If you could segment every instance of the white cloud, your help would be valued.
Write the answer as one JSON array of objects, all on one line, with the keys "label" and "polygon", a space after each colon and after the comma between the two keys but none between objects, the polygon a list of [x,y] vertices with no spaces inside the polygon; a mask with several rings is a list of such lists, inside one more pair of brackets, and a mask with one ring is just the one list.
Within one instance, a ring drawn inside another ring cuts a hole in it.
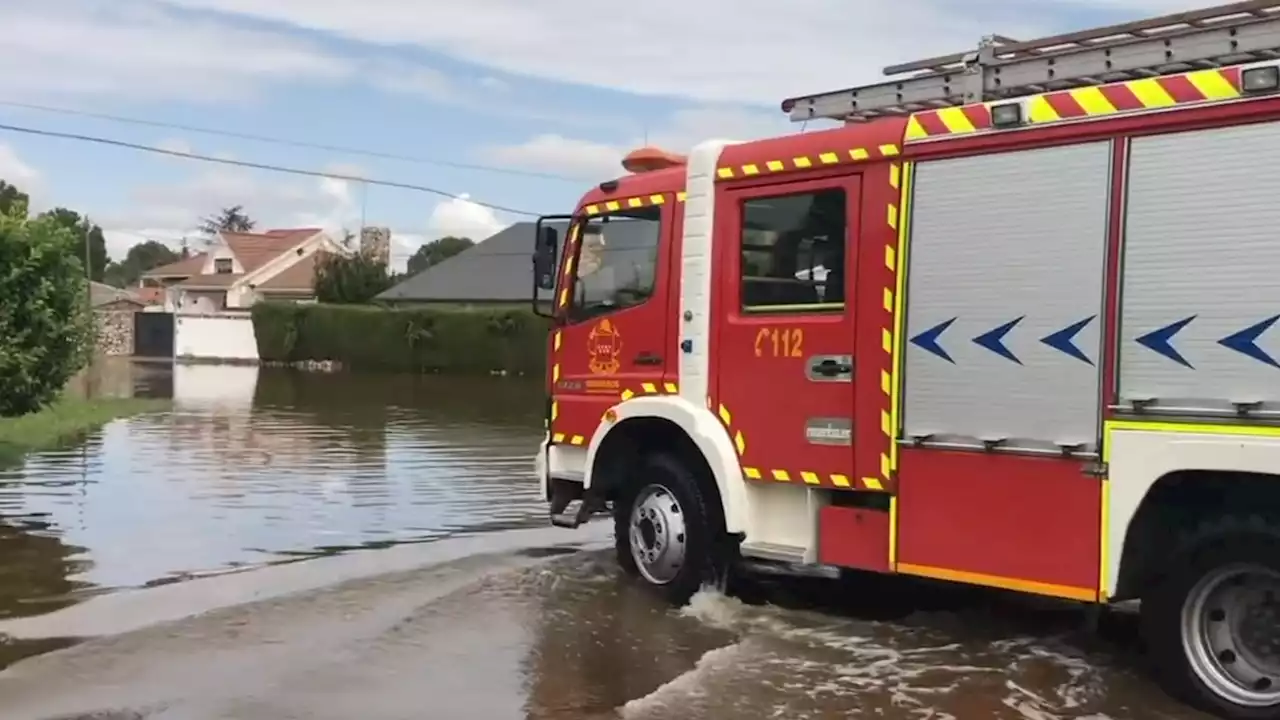
[{"label": "white cloud", "polygon": [[432,239],[450,235],[457,237],[468,237],[478,242],[488,238],[510,224],[500,219],[492,209],[470,201],[469,196],[464,194],[456,198],[442,200],[434,207],[427,220],[427,234]]},{"label": "white cloud", "polygon": [[[321,227],[339,240],[347,230],[357,234],[362,221],[363,188],[357,179],[368,174],[362,167],[334,162],[321,171],[345,177],[294,178],[238,167],[202,166],[182,182],[136,186],[128,194],[128,206],[118,214],[93,217],[103,228],[110,257],[122,258],[131,246],[147,240],[158,240],[178,250],[185,236],[193,249],[199,249],[201,241],[197,229],[200,218],[237,204],[264,229],[276,227]],[[424,242],[448,235],[471,237],[479,242],[510,224],[489,208],[474,203],[465,195],[440,201],[417,227],[392,228],[392,268],[403,270],[408,257]],[[368,217],[367,225],[382,225],[377,217]],[[4,148],[0,145],[0,172],[4,167]]]},{"label": "white cloud", "polygon": [[1061,29],[1066,18],[1078,23],[1083,11],[1113,10],[1135,15],[1184,9],[1197,4],[1190,0],[1055,0],[1034,4],[1024,0],[1002,0],[976,4],[959,0],[791,0],[654,0],[643,7],[644,17],[670,19],[657,25],[633,14],[630,22],[602,20],[584,0],[475,0],[465,4],[450,0],[368,0],[361,2],[299,0],[165,0],[173,5],[226,12],[318,30],[381,45],[414,45],[508,73],[631,91],[712,101],[775,103],[787,96],[876,80],[881,65],[968,49],[991,31],[1015,37],[1032,37]]},{"label": "white cloud", "polygon": [[43,177],[39,171],[19,157],[17,153],[11,146],[0,143],[0,179],[12,185],[16,186],[32,198],[32,203],[36,204],[43,194]]},{"label": "white cloud", "polygon": [[237,100],[253,95],[265,81],[332,82],[352,77],[353,64],[301,39],[204,18],[184,16],[132,0],[9,0],[0,4],[0,27],[4,27],[4,42],[0,44],[0,66],[24,68],[22,72],[0,74],[0,94],[10,98],[68,94],[139,99],[173,98],[210,102]]},{"label": "white cloud", "polygon": [[[112,257],[122,257],[129,247],[150,238],[165,242],[176,249],[183,237],[191,237],[198,247],[197,226],[202,218],[224,207],[239,205],[264,229],[274,227],[321,227],[340,238],[344,230],[358,231],[360,220],[360,204],[352,181],[333,178],[292,178],[238,167],[203,166],[181,182],[141,185],[128,192],[128,206],[118,213],[93,218],[106,229],[108,251]],[[332,165],[325,172],[358,177],[363,173],[359,168],[347,165]]]},{"label": "white cloud", "polygon": [[637,136],[610,142],[580,139],[554,134],[538,135],[522,143],[481,148],[479,154],[483,160],[491,163],[604,180],[624,173],[619,162],[626,153],[647,143],[674,152],[685,153],[701,140],[715,137],[739,140],[749,140],[796,131],[798,127],[791,124],[783,114],[721,106],[708,106],[678,111],[650,131],[647,137]]}]

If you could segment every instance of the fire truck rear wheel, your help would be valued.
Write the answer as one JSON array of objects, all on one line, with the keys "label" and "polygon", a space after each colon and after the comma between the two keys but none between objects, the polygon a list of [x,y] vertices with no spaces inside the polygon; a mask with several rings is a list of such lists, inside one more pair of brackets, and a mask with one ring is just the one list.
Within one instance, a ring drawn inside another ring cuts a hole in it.
[{"label": "fire truck rear wheel", "polygon": [[695,475],[677,457],[660,453],[646,457],[615,507],[615,535],[618,560],[624,571],[637,576],[673,604],[683,605],[704,585],[722,583],[728,566],[721,551],[723,531],[714,508],[709,502]]},{"label": "fire truck rear wheel", "polygon": [[1166,691],[1210,713],[1234,720],[1280,720],[1280,527],[1269,526],[1260,519],[1230,518],[1194,533],[1199,540],[1174,558],[1169,574],[1142,602],[1144,632],[1153,666]]}]

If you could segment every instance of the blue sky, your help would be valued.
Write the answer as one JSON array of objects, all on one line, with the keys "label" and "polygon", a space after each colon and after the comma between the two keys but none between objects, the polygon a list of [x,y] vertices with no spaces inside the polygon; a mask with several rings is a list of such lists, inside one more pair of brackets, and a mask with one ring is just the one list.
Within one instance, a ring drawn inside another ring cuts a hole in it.
[{"label": "blue sky", "polygon": [[[415,184],[533,213],[565,213],[589,186],[620,173],[620,155],[647,140],[679,152],[706,137],[745,139],[796,131],[777,108],[783,96],[873,81],[884,64],[967,49],[986,33],[1028,37],[1187,9],[1198,3],[1178,0],[655,0],[633,12],[578,0],[5,0],[0,5],[0,123],[111,139],[223,157]],[[110,250],[117,255],[144,237],[174,241],[220,205],[241,204],[265,226],[311,225],[354,229],[364,221],[393,228],[397,265],[422,241],[450,233],[482,237],[522,217],[427,193],[214,165],[113,147],[0,131],[0,177],[27,186],[37,207],[64,205],[88,213],[109,231]],[[437,164],[275,144],[19,107],[16,102],[433,160]]]}]

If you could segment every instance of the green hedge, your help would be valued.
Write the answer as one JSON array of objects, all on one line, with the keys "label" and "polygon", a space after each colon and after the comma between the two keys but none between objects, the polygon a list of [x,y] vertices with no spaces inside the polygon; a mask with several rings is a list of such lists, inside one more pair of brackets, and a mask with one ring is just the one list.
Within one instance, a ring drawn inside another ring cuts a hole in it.
[{"label": "green hedge", "polygon": [[538,375],[544,372],[549,322],[526,309],[438,307],[396,309],[373,306],[277,303],[258,303],[252,311],[260,357],[264,362],[335,361],[347,369],[365,371],[476,374],[504,371],[510,374]]}]

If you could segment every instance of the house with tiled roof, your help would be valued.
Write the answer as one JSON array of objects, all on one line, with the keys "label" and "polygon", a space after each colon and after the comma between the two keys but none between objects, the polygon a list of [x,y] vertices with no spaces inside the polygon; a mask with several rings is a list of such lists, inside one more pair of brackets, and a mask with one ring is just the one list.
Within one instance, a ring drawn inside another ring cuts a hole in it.
[{"label": "house with tiled roof", "polygon": [[349,251],[318,228],[268,230],[262,233],[242,233],[222,232],[211,238],[207,250],[170,264],[152,269],[142,276],[143,288],[162,288],[164,308],[174,311],[211,312],[230,309],[246,309],[261,300],[314,301],[314,278],[317,265],[328,255],[347,255]]}]

